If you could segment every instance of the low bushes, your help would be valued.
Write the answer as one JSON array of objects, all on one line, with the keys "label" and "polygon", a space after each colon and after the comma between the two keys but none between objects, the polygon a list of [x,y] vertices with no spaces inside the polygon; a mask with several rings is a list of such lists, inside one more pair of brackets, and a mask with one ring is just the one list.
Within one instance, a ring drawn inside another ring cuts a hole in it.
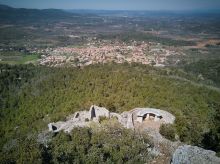
[{"label": "low bushes", "polygon": [[175,141],[175,137],[176,131],[175,126],[171,124],[162,124],[160,128],[160,134],[164,136],[165,138],[171,140],[171,141]]}]

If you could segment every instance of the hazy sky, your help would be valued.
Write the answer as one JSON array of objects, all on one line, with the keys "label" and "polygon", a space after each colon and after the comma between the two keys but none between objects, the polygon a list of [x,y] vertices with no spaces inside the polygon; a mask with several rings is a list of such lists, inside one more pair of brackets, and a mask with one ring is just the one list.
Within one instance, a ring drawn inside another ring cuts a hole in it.
[{"label": "hazy sky", "polygon": [[4,4],[9,5],[13,7],[36,8],[49,8],[70,9],[104,9],[125,10],[182,10],[203,9],[216,9],[220,10],[220,0],[0,0],[0,4]]}]

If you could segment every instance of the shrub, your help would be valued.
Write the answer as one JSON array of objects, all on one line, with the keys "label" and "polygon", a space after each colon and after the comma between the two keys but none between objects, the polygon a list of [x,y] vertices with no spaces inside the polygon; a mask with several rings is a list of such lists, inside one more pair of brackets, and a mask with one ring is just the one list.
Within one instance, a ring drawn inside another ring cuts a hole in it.
[{"label": "shrub", "polygon": [[100,124],[101,123],[105,120],[107,120],[109,119],[105,116],[100,116],[99,119]]},{"label": "shrub", "polygon": [[176,130],[174,126],[175,125],[169,124],[162,124],[160,128],[160,131],[159,131],[161,135],[162,135],[167,139],[172,140],[170,141],[175,141],[175,136]]}]

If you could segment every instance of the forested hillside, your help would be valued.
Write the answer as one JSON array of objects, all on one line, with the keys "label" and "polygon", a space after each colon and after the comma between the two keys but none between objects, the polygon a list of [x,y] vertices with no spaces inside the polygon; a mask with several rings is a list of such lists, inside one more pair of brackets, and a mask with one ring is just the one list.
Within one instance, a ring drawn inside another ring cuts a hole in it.
[{"label": "forested hillside", "polygon": [[[80,134],[81,130],[75,133],[70,136],[61,134],[57,136],[52,137],[51,147],[47,148],[38,143],[36,138],[47,129],[47,124],[54,121],[65,120],[65,117],[77,111],[87,109],[93,104],[103,106],[112,111],[122,112],[138,107],[150,107],[159,108],[170,112],[176,116],[175,126],[181,141],[220,152],[220,121],[220,91],[201,85],[195,85],[195,82],[190,82],[193,78],[181,71],[167,68],[161,69],[148,66],[133,64],[129,65],[125,64],[120,65],[112,64],[90,66],[83,68],[58,68],[38,67],[31,65],[0,65],[0,106],[1,110],[0,112],[1,162],[2,164],[6,160],[4,154],[8,155],[12,162],[17,160],[17,162],[38,160],[55,161],[61,162],[64,157],[71,161],[74,160],[85,161],[80,154],[87,154],[87,160],[92,160],[93,155],[89,153],[89,150],[100,155],[106,155],[102,162],[118,162],[125,160],[124,162],[135,161],[134,157],[130,160],[123,155],[127,153],[123,150],[120,159],[115,159],[114,153],[116,153],[98,146],[103,140],[93,140],[92,137],[100,137],[99,132],[90,134],[90,132],[82,129],[82,133],[88,134],[88,140],[82,143],[82,148],[75,147],[77,153],[72,160],[71,152],[67,153],[71,148],[69,143],[76,139],[79,144],[81,141],[73,137]],[[142,151],[142,147],[137,147],[132,154]],[[111,134],[105,133],[110,137],[107,143],[112,143]],[[128,133],[122,129],[119,135]],[[134,141],[138,146],[139,139]],[[57,138],[62,137],[63,142]],[[142,157],[135,160],[141,161]],[[85,145],[90,145],[87,149]],[[57,141],[54,146],[55,139]],[[30,156],[22,156],[26,154]],[[130,138],[132,141],[132,134]],[[189,78],[186,80],[182,79]]]},{"label": "forested hillside", "polygon": [[78,15],[80,14],[71,14],[61,10],[55,9],[46,9],[42,10],[36,9],[13,8],[8,6],[2,5],[0,5],[0,17],[1,23],[15,23],[15,22],[20,24],[21,23],[25,23],[25,24],[37,22],[53,22],[55,21],[68,19]]},{"label": "forested hillside", "polygon": [[217,60],[215,59],[210,60],[206,59],[207,60],[199,60],[198,62],[194,62],[186,65],[184,66],[184,70],[197,76],[200,80],[200,81],[204,81],[210,85],[214,85],[220,87],[220,61],[218,58]]}]

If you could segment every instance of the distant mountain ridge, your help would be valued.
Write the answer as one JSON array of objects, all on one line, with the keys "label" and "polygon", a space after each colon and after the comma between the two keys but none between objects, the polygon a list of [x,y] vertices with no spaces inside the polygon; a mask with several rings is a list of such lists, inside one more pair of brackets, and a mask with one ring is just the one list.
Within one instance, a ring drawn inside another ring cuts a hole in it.
[{"label": "distant mountain ridge", "polygon": [[0,5],[0,22],[3,23],[26,23],[36,21],[54,21],[62,19],[68,19],[75,16],[79,16],[79,14],[77,14],[69,13],[63,10],[57,9],[32,9],[18,8],[14,8],[4,5]]},{"label": "distant mountain ridge", "polygon": [[71,13],[89,14],[93,14],[101,16],[120,16],[124,17],[125,16],[132,17],[136,16],[141,17],[146,17],[153,16],[157,17],[166,16],[185,16],[190,15],[199,16],[220,15],[220,11],[218,10],[185,10],[180,11],[170,10],[101,10],[83,9],[70,9],[68,10],[64,10]]},{"label": "distant mountain ridge", "polygon": [[2,10],[13,9],[13,8],[6,5],[1,5],[0,3],[0,10]]},{"label": "distant mountain ridge", "polygon": [[212,12],[190,11],[186,12],[182,11],[140,11],[118,10],[87,10],[75,9],[71,10],[53,9],[33,9],[19,8],[15,8],[5,5],[1,5],[0,3],[0,23],[5,24],[27,24],[32,24],[37,22],[39,23],[43,22],[44,23],[48,23],[52,22],[69,20],[71,21],[74,17],[74,19],[78,19],[79,21],[83,18],[94,16],[100,16],[127,17],[161,17],[168,16],[166,17],[175,16],[186,16],[190,15],[197,16],[205,16],[209,17],[212,16],[219,17],[219,13]]}]

